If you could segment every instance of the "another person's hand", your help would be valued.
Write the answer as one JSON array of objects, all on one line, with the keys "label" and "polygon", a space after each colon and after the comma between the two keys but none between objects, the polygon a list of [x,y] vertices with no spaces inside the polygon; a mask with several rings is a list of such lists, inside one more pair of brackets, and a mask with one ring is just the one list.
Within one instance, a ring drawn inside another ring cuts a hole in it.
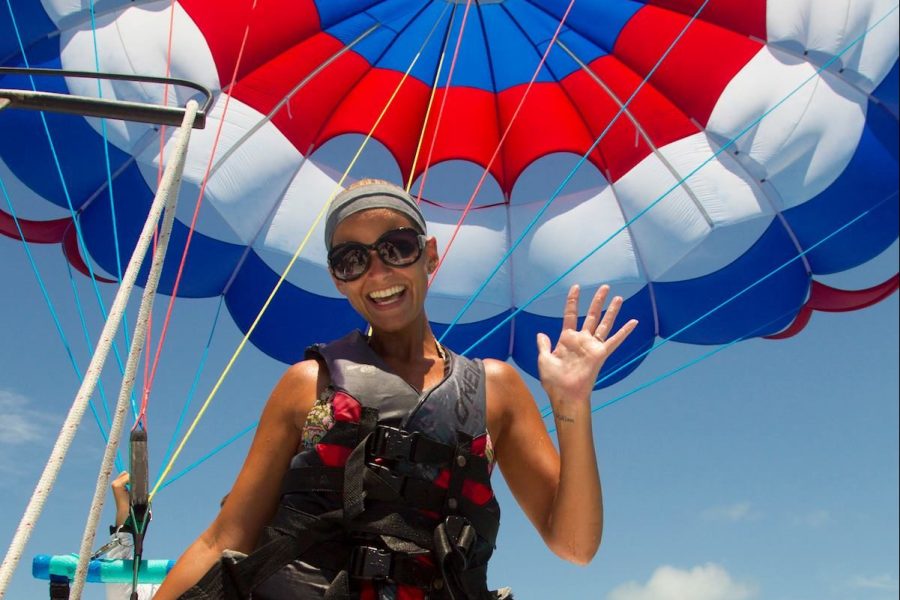
[{"label": "another person's hand", "polygon": [[543,333],[538,334],[537,343],[539,352],[538,365],[541,383],[554,405],[555,412],[564,407],[555,405],[572,401],[580,402],[592,392],[602,365],[637,326],[637,320],[632,319],[611,335],[614,323],[623,301],[619,295],[613,298],[605,314],[600,319],[610,287],[602,285],[595,294],[581,328],[577,330],[579,286],[570,287],[565,307],[562,330],[555,348],[551,347],[551,339]]},{"label": "another person's hand", "polygon": [[122,471],[111,484],[111,487],[115,502],[116,510],[116,515],[115,526],[118,527],[122,526],[128,517],[130,512],[130,499],[128,489],[126,487],[130,480],[130,474],[126,471]]}]

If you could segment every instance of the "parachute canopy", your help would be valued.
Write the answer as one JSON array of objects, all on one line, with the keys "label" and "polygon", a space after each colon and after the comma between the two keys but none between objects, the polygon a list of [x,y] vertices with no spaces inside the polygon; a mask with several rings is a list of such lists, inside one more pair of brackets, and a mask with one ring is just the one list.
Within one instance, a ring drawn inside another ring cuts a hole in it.
[{"label": "parachute canopy", "polygon": [[[250,339],[279,361],[298,361],[307,345],[364,325],[333,287],[325,263],[320,215],[352,163],[351,177],[381,176],[412,185],[441,249],[450,247],[430,291],[427,312],[444,343],[478,356],[513,357],[526,371],[536,372],[535,332],[557,330],[563,297],[572,282],[589,291],[606,282],[627,299],[622,312],[642,322],[615,359],[622,365],[661,337],[699,345],[780,333],[802,314],[816,276],[854,268],[884,251],[898,236],[898,17],[893,2],[740,1],[512,0],[270,0],[262,3],[195,0],[110,1],[90,7],[62,0],[15,0],[0,15],[0,65],[168,75],[199,82],[216,95],[207,126],[192,137],[178,219],[160,289],[186,297],[222,296],[234,321],[246,332],[292,256],[303,245],[298,259]],[[0,114],[0,173],[8,189],[25,190],[13,202],[50,202],[77,214],[88,257],[114,278],[137,237],[171,142],[171,129],[135,123],[9,110]],[[181,106],[195,91],[132,83],[5,75],[0,88],[40,89]],[[184,278],[174,290],[178,264],[189,238]],[[61,240],[74,233],[66,219],[53,222]],[[359,163],[352,158],[367,135],[372,135]],[[637,360],[604,383],[613,383],[636,366]],[[66,255],[80,261],[71,240]],[[866,303],[840,298],[850,308]],[[35,224],[34,236],[52,226]]]}]

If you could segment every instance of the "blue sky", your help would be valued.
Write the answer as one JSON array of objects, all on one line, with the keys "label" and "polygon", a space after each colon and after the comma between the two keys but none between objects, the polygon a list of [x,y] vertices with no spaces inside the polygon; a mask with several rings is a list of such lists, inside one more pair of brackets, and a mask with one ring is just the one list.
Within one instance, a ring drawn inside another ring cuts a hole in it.
[{"label": "blue sky", "polygon": [[[895,600],[898,593],[898,303],[896,294],[877,306],[851,314],[817,314],[801,336],[778,342],[755,340],[738,344],[596,413],[594,424],[605,497],[606,525],[602,550],[587,568],[569,565],[551,555],[514,503],[500,476],[494,481],[505,515],[490,575],[493,586],[510,585],[522,600],[567,597],[607,600]],[[6,492],[0,496],[0,542],[5,551],[79,385],[20,243],[4,238],[0,240],[0,324],[0,471]],[[102,437],[88,412],[9,591],[8,599],[46,598],[46,585],[30,578],[30,558],[37,553],[60,554],[77,550],[103,448]],[[173,558],[206,526],[241,462],[250,439],[244,438],[158,494],[147,542],[147,556]],[[151,473],[157,471],[203,352],[216,305],[214,300],[179,300],[150,407]],[[253,422],[283,367],[248,345],[176,467],[176,472]],[[73,289],[58,248],[31,247],[81,369],[89,360],[73,299]],[[653,354],[637,372],[620,383],[595,394],[595,404],[615,398],[707,352],[708,348],[671,344]],[[221,319],[199,382],[196,402],[205,398],[241,338],[228,317]],[[898,271],[897,244],[872,264],[828,281],[848,287],[866,287]],[[102,325],[89,283],[82,276],[73,280],[85,307],[88,329],[95,339]],[[106,397],[114,402],[119,378],[112,357],[103,378]],[[85,598],[103,598],[102,589],[91,585]],[[113,290],[106,285],[102,291],[108,304]],[[107,508],[103,526],[113,519]]]}]

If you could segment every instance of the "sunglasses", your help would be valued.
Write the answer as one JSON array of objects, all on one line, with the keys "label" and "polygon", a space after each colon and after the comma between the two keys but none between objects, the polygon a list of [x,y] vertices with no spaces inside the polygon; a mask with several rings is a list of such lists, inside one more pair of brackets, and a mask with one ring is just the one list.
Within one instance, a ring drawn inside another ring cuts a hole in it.
[{"label": "sunglasses", "polygon": [[381,261],[385,264],[392,267],[406,267],[416,262],[420,257],[425,246],[426,237],[413,228],[399,228],[386,232],[371,244],[365,244],[358,242],[348,242],[337,245],[328,254],[328,263],[332,273],[336,279],[343,281],[351,281],[359,278],[369,269],[371,259],[370,251],[374,249]]}]

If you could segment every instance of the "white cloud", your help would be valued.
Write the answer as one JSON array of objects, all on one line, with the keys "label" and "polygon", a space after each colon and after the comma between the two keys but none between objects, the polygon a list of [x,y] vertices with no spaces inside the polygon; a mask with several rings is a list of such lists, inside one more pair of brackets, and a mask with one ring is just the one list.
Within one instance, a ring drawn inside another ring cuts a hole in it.
[{"label": "white cloud", "polygon": [[724,568],[711,562],[688,570],[683,570],[667,565],[657,568],[646,583],[626,582],[608,593],[607,600],[749,600],[756,597],[756,593],[752,586],[735,582]]},{"label": "white cloud", "polygon": [[702,514],[703,518],[707,520],[718,521],[730,521],[735,522],[754,519],[759,516],[757,512],[753,511],[750,502],[741,502],[732,505],[713,507],[704,510]]},{"label": "white cloud", "polygon": [[858,588],[877,590],[879,591],[894,592],[900,591],[900,584],[895,576],[887,574],[869,577],[858,577],[853,580],[852,585]]},{"label": "white cloud", "polygon": [[49,415],[35,410],[28,407],[29,402],[26,397],[11,391],[0,389],[0,432],[0,445],[20,445],[42,440],[47,436],[51,419]]}]

